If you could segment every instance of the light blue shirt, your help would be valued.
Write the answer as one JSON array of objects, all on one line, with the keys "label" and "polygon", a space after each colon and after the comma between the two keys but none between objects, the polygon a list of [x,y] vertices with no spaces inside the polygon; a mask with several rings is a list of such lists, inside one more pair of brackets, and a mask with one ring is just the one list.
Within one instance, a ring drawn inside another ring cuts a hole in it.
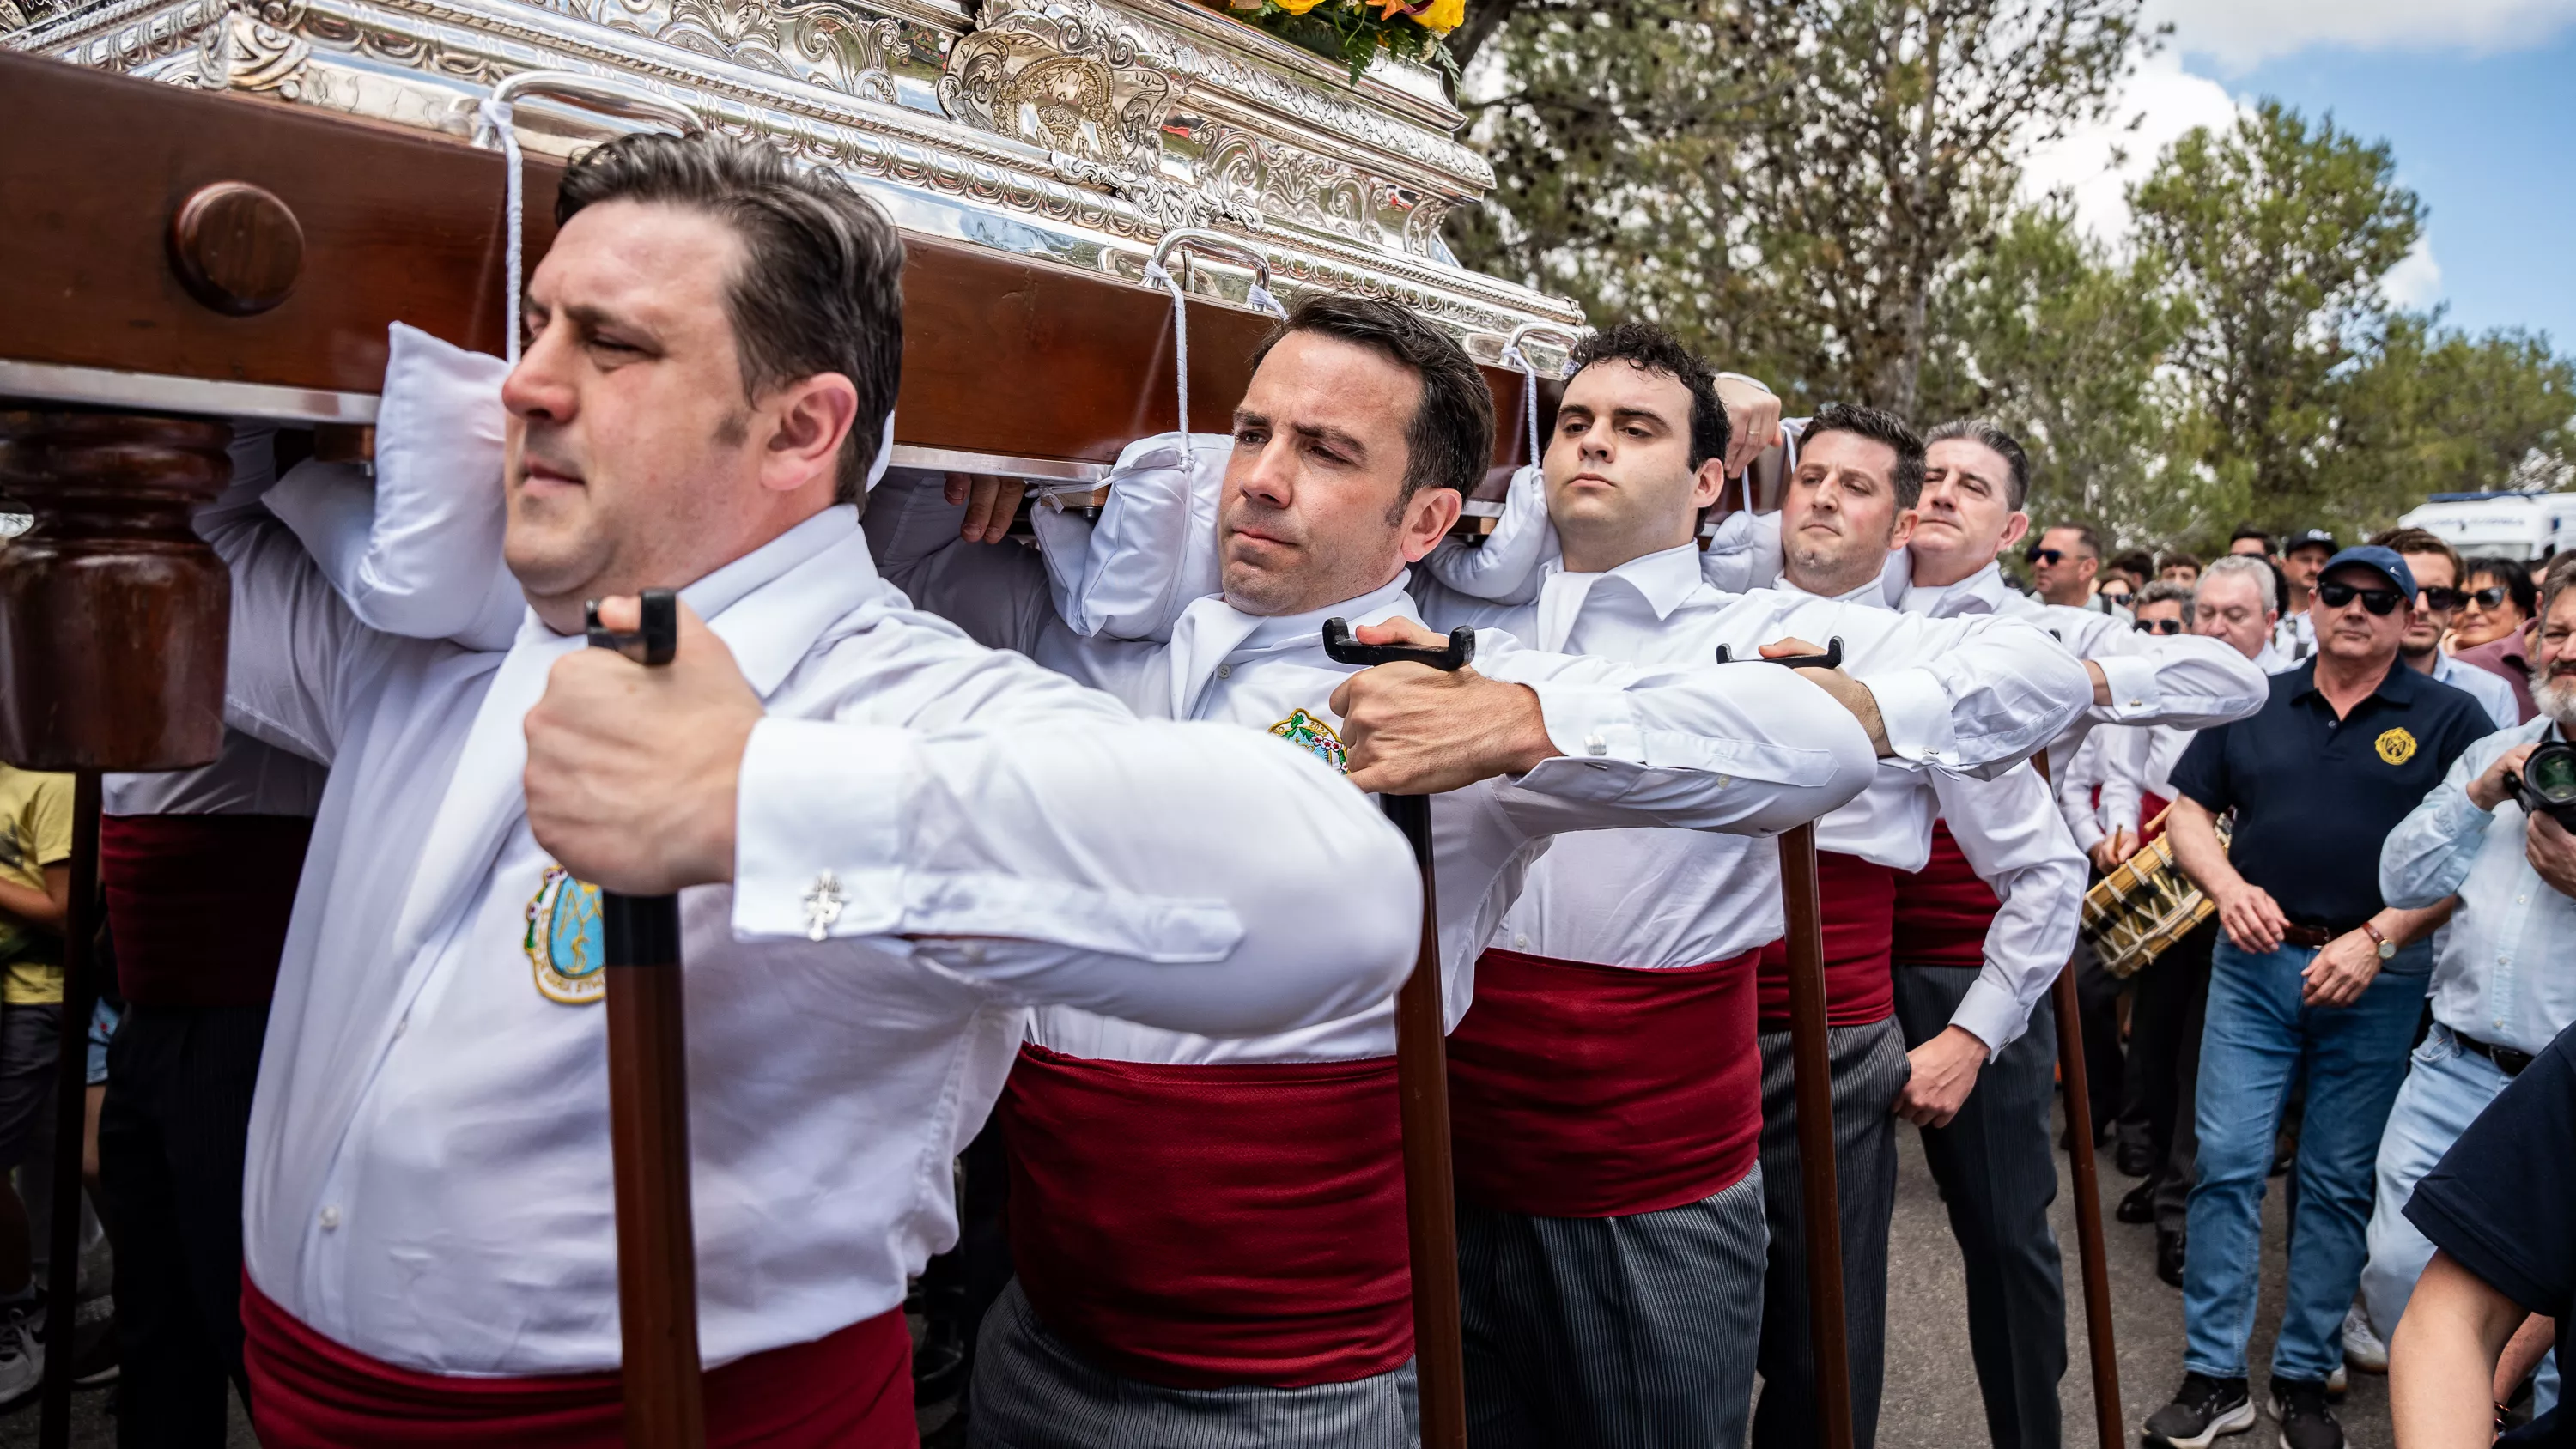
[{"label": "light blue shirt", "polygon": [[2386,839],[2380,861],[2380,888],[2389,906],[2411,909],[2428,907],[2456,893],[2461,904],[2442,933],[2430,989],[2434,1018],[2455,1032],[2489,1043],[2537,1053],[2576,1018],[2576,902],[2543,882],[2525,858],[2525,812],[2509,799],[2489,813],[2472,804],[2465,787],[2512,746],[2541,739],[2552,723],[2545,717],[2480,739],[2460,756],[2441,783]]},{"label": "light blue shirt", "polygon": [[2436,653],[2437,662],[2431,676],[2437,681],[2468,693],[2484,707],[2500,729],[2515,729],[2522,721],[2519,701],[2506,681],[2491,671],[2460,662],[2447,653]]}]

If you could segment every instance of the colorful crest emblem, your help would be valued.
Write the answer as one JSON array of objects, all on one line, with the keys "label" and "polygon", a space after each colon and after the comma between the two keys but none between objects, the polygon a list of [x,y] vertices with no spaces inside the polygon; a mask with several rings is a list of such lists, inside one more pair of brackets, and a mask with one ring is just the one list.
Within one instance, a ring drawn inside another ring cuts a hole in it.
[{"label": "colorful crest emblem", "polygon": [[523,944],[533,969],[537,989],[550,1000],[571,1005],[593,1004],[604,998],[604,944],[600,894],[595,886],[576,880],[560,866],[548,865],[543,873],[538,891],[526,909],[527,927]]},{"label": "colorful crest emblem", "polygon": [[2374,743],[2379,757],[2392,766],[2403,765],[2417,752],[2417,740],[2404,727],[2396,727],[2383,732]]},{"label": "colorful crest emblem", "polygon": [[1347,750],[1331,725],[1302,709],[1295,709],[1290,716],[1271,727],[1270,732],[1307,751],[1337,772],[1347,772]]}]

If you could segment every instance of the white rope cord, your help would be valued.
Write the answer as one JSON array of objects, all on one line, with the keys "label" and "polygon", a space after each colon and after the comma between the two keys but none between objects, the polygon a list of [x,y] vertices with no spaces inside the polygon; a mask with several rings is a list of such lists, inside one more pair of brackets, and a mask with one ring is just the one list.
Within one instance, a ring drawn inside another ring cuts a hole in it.
[{"label": "white rope cord", "polygon": [[523,157],[513,121],[513,107],[509,102],[486,98],[478,103],[478,145],[488,136],[498,135],[505,155],[506,177],[505,263],[503,281],[505,318],[504,359],[514,366],[520,358],[522,342],[521,304],[522,300],[523,212]]},{"label": "white rope cord", "polygon": [[1190,430],[1189,409],[1189,377],[1186,308],[1186,295],[1178,280],[1158,262],[1148,260],[1144,274],[1145,282],[1166,287],[1173,299],[1173,317],[1177,385],[1178,429],[1185,439]]}]

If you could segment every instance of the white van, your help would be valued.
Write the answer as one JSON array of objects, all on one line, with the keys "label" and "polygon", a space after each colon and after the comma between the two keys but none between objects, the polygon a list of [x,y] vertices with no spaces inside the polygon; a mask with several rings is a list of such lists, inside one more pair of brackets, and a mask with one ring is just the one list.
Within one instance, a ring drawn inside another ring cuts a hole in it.
[{"label": "white van", "polygon": [[2427,503],[2401,516],[2399,525],[2422,528],[2446,540],[2464,556],[2503,556],[2527,561],[2547,558],[2576,545],[2576,493],[2546,492],[2462,492],[2433,494]]}]

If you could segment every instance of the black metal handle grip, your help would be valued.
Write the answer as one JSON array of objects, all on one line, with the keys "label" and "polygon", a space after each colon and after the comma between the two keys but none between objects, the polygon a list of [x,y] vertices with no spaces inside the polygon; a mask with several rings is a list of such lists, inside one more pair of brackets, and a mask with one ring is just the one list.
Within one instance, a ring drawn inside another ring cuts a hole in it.
[{"label": "black metal handle grip", "polygon": [[611,649],[640,664],[657,667],[669,664],[677,653],[677,595],[669,589],[645,589],[640,594],[642,628],[630,634],[608,630],[600,623],[597,599],[585,604],[585,634],[590,647]]},{"label": "black metal handle grip", "polygon": [[1357,642],[1348,621],[1338,617],[1325,620],[1322,634],[1326,656],[1338,663],[1367,666],[1406,662],[1422,664],[1446,672],[1461,668],[1472,662],[1475,651],[1475,629],[1463,625],[1450,631],[1448,645],[1440,649],[1398,644],[1369,645]]},{"label": "black metal handle grip", "polygon": [[[610,967],[677,966],[682,958],[677,895],[631,896],[602,891],[602,962]],[[596,599],[585,606],[586,638],[590,647],[608,649],[649,667],[667,666],[675,656],[677,645],[677,599],[670,589],[648,589],[641,592],[641,628],[633,633],[612,632],[600,623]]]},{"label": "black metal handle grip", "polygon": [[1824,654],[1767,658],[1757,654],[1739,660],[1733,655],[1729,646],[1722,644],[1716,648],[1716,659],[1718,663],[1749,662],[1769,663],[1789,668],[1839,668],[1843,662],[1844,646],[1841,636],[1835,636],[1830,641]]}]

